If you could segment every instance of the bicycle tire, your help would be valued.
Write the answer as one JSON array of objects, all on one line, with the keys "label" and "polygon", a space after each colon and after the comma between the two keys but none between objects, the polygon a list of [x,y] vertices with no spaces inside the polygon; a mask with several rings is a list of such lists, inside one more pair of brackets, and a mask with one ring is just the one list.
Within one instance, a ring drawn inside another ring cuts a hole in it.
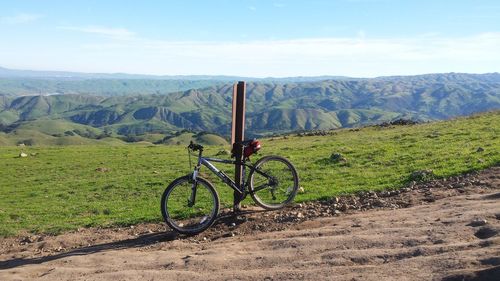
[{"label": "bicycle tire", "polygon": [[216,219],[219,211],[219,197],[216,190],[209,181],[201,177],[197,177],[196,197],[195,202],[192,206],[188,203],[191,194],[192,180],[192,175],[188,175],[176,179],[166,187],[161,199],[161,207],[162,215],[167,225],[178,233],[192,235],[202,232],[211,226]]},{"label": "bicycle tire", "polygon": [[[284,157],[271,155],[272,156],[266,156],[258,160],[254,166],[256,168],[252,170],[249,176],[249,192],[253,200],[264,209],[273,210],[281,209],[292,201],[295,197],[299,188],[299,179],[296,169],[290,161]],[[276,197],[278,191],[278,197]]]}]

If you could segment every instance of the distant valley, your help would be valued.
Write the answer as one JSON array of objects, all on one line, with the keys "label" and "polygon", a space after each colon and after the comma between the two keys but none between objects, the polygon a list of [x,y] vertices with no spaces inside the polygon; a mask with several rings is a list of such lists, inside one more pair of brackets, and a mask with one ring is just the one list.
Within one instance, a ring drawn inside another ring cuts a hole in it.
[{"label": "distant valley", "polygon": [[[155,79],[140,77],[140,79],[105,78],[7,77],[0,72],[0,114],[0,144],[27,142],[34,144],[45,144],[42,139],[59,138],[48,143],[75,138],[91,140],[104,139],[120,139],[130,141],[139,141],[176,143],[200,136],[198,132],[208,132],[225,137],[229,135],[230,128],[232,85],[237,80],[213,79]],[[247,136],[258,136],[306,130],[324,130],[373,124],[401,118],[423,121],[444,119],[486,111],[500,109],[500,74],[469,74],[449,73],[412,76],[398,76],[367,79],[320,77],[314,78],[248,79],[247,88]],[[183,130],[192,132],[188,138],[181,137]],[[171,141],[177,137],[179,141]]]}]

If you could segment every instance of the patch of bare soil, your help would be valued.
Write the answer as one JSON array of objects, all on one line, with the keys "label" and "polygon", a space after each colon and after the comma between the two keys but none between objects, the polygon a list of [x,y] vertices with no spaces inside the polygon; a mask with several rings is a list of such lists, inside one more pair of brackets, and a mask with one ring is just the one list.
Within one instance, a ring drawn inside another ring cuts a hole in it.
[{"label": "patch of bare soil", "polygon": [[0,280],[220,280],[458,280],[500,280],[500,167],[495,167],[481,172],[422,184],[415,184],[398,191],[368,192],[329,200],[298,204],[282,211],[269,212],[247,209],[236,217],[227,212],[209,231],[192,237],[177,236],[162,224],[144,224],[126,228],[85,229],[57,236],[25,236],[0,240]]}]

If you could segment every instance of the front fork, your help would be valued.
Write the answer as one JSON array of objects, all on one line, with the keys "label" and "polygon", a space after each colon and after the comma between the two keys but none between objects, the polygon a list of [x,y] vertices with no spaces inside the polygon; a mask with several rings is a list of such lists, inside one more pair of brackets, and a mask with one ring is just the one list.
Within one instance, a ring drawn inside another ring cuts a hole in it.
[{"label": "front fork", "polygon": [[195,203],[197,187],[198,180],[197,182],[197,177],[200,167],[199,165],[195,167],[195,168],[192,175],[192,181],[191,194],[188,200],[188,207],[193,207]]}]

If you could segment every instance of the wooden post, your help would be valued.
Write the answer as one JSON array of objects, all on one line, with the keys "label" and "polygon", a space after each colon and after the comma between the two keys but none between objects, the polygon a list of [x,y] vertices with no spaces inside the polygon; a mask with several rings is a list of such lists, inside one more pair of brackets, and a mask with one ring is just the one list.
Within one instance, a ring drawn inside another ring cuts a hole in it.
[{"label": "wooden post", "polygon": [[[240,162],[243,160],[243,149],[241,143],[244,139],[245,111],[246,82],[242,81],[239,81],[233,88],[232,118],[232,130],[231,139],[232,147],[235,157],[235,161]],[[243,177],[243,165],[235,165],[235,183],[241,190],[241,186]],[[241,197],[239,193],[235,191],[234,194],[234,201],[233,208],[234,212],[238,212],[240,209],[240,205]]]}]

